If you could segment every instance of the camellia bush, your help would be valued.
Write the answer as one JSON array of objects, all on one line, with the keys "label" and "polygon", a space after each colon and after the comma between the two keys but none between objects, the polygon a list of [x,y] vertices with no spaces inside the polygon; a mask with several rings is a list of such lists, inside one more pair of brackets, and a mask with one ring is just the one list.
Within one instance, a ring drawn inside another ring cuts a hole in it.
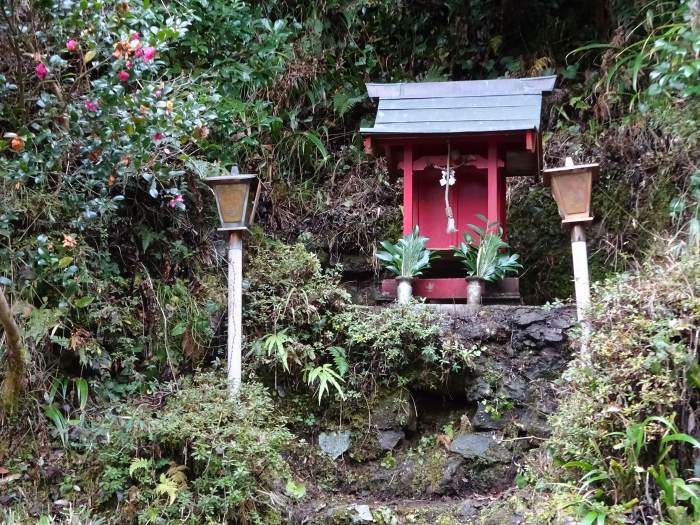
[{"label": "camellia bush", "polygon": [[[215,130],[228,138],[237,127],[220,103],[219,85],[210,72],[195,68],[183,69],[184,57],[203,52],[197,34],[188,37],[189,28],[202,20],[187,4],[172,7],[139,0],[118,2],[11,2],[3,4],[3,52],[0,86],[0,282],[7,287],[30,350],[60,358],[60,365],[70,373],[85,369],[123,377],[108,388],[117,391],[142,376],[157,378],[165,364],[171,377],[193,346],[208,344],[220,301],[221,282],[208,278],[220,269],[211,242],[215,224],[212,198],[188,164],[191,159],[204,158],[221,150],[211,139]],[[288,34],[279,24],[259,22],[250,9],[237,14],[245,29],[236,41],[256,40],[260,47],[253,59],[258,73],[246,76],[257,88],[279,71],[281,63],[270,60],[269,71],[262,71],[266,56],[277,55]],[[246,70],[245,56],[238,56],[238,67]]]}]

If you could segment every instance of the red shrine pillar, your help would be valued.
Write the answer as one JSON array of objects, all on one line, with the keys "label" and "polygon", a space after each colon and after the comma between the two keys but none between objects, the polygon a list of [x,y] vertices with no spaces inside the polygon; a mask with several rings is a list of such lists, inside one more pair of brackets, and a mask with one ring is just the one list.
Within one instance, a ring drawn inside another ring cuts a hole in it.
[{"label": "red shrine pillar", "polygon": [[411,145],[405,145],[403,152],[403,175],[404,179],[403,202],[403,231],[404,235],[412,232],[414,223],[413,220],[413,192],[414,188],[413,179],[413,154]]},{"label": "red shrine pillar", "polygon": [[495,222],[500,222],[500,215],[499,211],[500,205],[498,166],[497,149],[497,145],[494,140],[490,140],[488,144],[487,173],[487,216],[489,224]]}]

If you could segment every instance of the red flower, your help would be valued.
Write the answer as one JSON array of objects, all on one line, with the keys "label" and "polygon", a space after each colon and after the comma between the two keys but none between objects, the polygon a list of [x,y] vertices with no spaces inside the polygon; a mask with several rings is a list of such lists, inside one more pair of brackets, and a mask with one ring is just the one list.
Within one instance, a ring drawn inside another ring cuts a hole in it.
[{"label": "red flower", "polygon": [[84,105],[87,110],[93,112],[97,112],[99,108],[99,102],[97,101],[92,101],[87,99],[84,101]]},{"label": "red flower", "polygon": [[127,60],[125,64],[127,68],[131,69],[130,68],[134,65],[133,64],[130,60]]},{"label": "red flower", "polygon": [[40,80],[42,80],[46,77],[48,73],[48,69],[46,67],[43,63],[38,63],[35,68],[35,72],[37,76]]},{"label": "red flower", "polygon": [[163,140],[164,136],[161,132],[157,132],[153,135],[153,139],[157,141],[159,141]]},{"label": "red flower", "polygon": [[15,136],[11,141],[11,148],[12,150],[17,152],[21,151],[24,147],[25,143],[24,139],[18,136]]},{"label": "red flower", "polygon": [[145,48],[144,49],[144,62],[148,62],[154,59],[154,58],[156,54],[156,49],[153,47],[147,47]]},{"label": "red flower", "polygon": [[123,82],[127,81],[129,78],[129,73],[125,71],[121,70],[122,71],[119,71],[117,77],[118,75],[119,80]]},{"label": "red flower", "polygon": [[137,58],[143,57],[144,53],[143,49],[139,47],[135,50],[134,55]]},{"label": "red flower", "polygon": [[136,32],[137,33],[132,34],[130,38],[132,41],[139,40],[140,40],[140,33]]},{"label": "red flower", "polygon": [[173,208],[177,207],[178,203],[182,203],[184,200],[182,196],[183,195],[177,195],[167,204],[172,208]]},{"label": "red flower", "polygon": [[71,52],[76,50],[78,46],[77,42],[73,39],[71,39],[66,42],[66,48]]}]

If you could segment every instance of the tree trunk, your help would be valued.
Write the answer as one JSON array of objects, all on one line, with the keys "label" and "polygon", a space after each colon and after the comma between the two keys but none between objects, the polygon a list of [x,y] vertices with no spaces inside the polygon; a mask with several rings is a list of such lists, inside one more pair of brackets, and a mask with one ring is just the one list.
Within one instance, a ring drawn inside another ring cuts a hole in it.
[{"label": "tree trunk", "polygon": [[22,392],[25,364],[25,355],[22,346],[18,328],[12,316],[11,310],[3,291],[0,287],[0,324],[4,328],[6,341],[5,362],[5,376],[0,389],[0,394],[3,404],[8,407],[14,405]]}]

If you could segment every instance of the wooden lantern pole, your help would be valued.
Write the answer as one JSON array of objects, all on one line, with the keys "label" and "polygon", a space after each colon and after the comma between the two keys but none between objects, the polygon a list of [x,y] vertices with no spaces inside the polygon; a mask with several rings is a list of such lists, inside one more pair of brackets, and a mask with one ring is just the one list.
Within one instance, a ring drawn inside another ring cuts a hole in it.
[{"label": "wooden lantern pole", "polygon": [[241,355],[242,327],[242,253],[243,247],[241,230],[230,231],[228,250],[228,326],[227,349],[227,373],[230,396],[235,397],[239,392],[242,379],[242,359]]},{"label": "wooden lantern pole", "polygon": [[577,317],[581,326],[582,334],[581,354],[584,360],[588,360],[588,344],[591,332],[591,326],[588,313],[591,303],[587,249],[585,230],[583,224],[574,224],[571,229],[571,240],[574,278],[577,312]]}]

